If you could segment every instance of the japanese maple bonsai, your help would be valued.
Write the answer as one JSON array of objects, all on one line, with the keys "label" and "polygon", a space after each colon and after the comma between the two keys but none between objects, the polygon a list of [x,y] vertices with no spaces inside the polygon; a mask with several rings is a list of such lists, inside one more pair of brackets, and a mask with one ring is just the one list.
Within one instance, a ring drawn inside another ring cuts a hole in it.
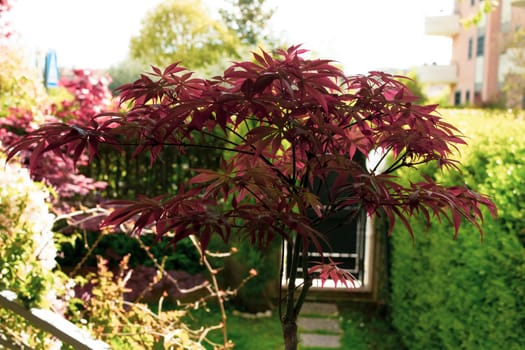
[{"label": "japanese maple bonsai", "polygon": [[[439,168],[455,168],[459,165],[451,158],[458,145],[464,144],[461,133],[437,114],[435,105],[422,106],[398,77],[374,71],[367,75],[348,76],[329,60],[304,58],[305,50],[295,46],[272,55],[266,52],[254,53],[252,61],[234,63],[219,77],[201,80],[175,62],[163,70],[156,68],[133,83],[120,87],[121,103],[126,112],[94,115],[88,127],[72,122],[44,125],[12,146],[9,151],[9,158],[24,149],[32,149],[31,167],[35,166],[44,152],[56,152],[76,160],[86,150],[92,161],[102,143],[118,149],[124,145],[134,145],[136,154],[150,152],[152,163],[162,157],[162,152],[182,152],[191,148],[224,150],[220,169],[193,169],[193,175],[173,193],[154,198],[139,197],[134,201],[120,201],[117,209],[104,220],[103,225],[110,226],[132,221],[137,232],[146,227],[153,228],[158,236],[170,235],[174,243],[191,235],[198,236],[202,249],[206,249],[213,234],[228,242],[232,234],[240,235],[254,244],[267,244],[277,238],[290,247],[290,260],[281,274],[288,277],[278,306],[286,350],[296,349],[298,344],[296,321],[314,276],[344,284],[353,283],[353,276],[322,255],[323,232],[318,229],[323,221],[343,212],[348,219],[365,212],[368,216],[381,215],[388,218],[390,233],[397,219],[412,233],[408,218],[418,212],[429,223],[433,216],[448,218],[454,225],[456,235],[463,220],[475,225],[481,233],[482,205],[495,215],[496,208],[488,198],[463,186],[445,187],[424,176],[422,181],[406,184],[394,174],[397,169],[435,161]],[[362,157],[379,150],[383,156],[383,170],[367,167]],[[314,264],[306,255],[312,247],[322,254]],[[297,282],[299,269],[306,272],[302,283]]]}]

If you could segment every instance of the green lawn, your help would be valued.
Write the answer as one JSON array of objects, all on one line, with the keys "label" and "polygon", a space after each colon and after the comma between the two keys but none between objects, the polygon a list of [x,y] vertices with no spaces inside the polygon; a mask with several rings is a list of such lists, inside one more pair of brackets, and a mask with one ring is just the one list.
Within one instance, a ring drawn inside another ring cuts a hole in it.
[{"label": "green lawn", "polygon": [[[401,350],[405,349],[395,331],[391,329],[383,313],[358,305],[339,305],[340,319],[343,334],[341,340],[342,345],[341,349],[364,350],[376,349],[381,350]],[[276,309],[271,317],[251,319],[235,315],[229,309],[228,314],[228,335],[235,345],[235,349],[264,350],[283,350],[283,344],[279,321]],[[219,315],[214,307],[208,314],[203,311],[192,312],[193,321],[194,326],[210,325],[218,321]],[[211,338],[218,342],[222,339],[220,331],[214,331]],[[321,347],[315,350],[323,350]],[[305,347],[300,349],[307,350]]]}]

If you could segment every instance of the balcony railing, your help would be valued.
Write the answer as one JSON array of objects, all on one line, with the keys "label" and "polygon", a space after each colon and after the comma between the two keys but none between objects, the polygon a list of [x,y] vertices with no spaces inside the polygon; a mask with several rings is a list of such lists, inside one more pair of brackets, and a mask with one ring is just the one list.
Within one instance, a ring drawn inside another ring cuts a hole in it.
[{"label": "balcony railing", "polygon": [[460,19],[458,15],[445,15],[443,16],[434,16],[426,17],[425,22],[425,33],[428,35],[434,35],[451,37],[459,33],[461,27],[460,23]]},{"label": "balcony railing", "polygon": [[453,84],[457,83],[457,65],[426,65],[418,67],[417,71],[419,82],[427,84]]}]

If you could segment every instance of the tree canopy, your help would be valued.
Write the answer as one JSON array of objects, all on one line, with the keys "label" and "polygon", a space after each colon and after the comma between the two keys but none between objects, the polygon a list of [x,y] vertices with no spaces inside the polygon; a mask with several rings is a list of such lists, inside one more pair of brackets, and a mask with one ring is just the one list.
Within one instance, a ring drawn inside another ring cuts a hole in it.
[{"label": "tree canopy", "polygon": [[142,27],[139,34],[131,39],[130,46],[130,53],[132,57],[151,65],[166,66],[174,62],[180,62],[194,70],[216,63],[223,57],[236,57],[239,41],[236,35],[232,32],[220,21],[211,18],[201,1],[169,0],[160,4],[146,15],[142,23]]},{"label": "tree canopy", "polygon": [[267,29],[268,28],[267,23],[270,20],[274,13],[274,9],[266,9],[265,6],[266,0],[229,0],[230,6],[229,10],[223,9],[219,10],[222,17],[230,29],[231,29],[238,34],[242,43],[251,47],[269,40]]}]

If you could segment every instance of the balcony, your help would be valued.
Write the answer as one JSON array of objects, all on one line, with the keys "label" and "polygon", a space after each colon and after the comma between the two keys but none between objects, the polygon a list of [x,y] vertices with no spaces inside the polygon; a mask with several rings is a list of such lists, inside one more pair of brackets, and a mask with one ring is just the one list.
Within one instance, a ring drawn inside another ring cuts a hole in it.
[{"label": "balcony", "polygon": [[426,65],[418,67],[417,71],[419,82],[426,84],[453,84],[457,83],[457,65]]},{"label": "balcony", "polygon": [[459,15],[445,15],[443,16],[434,16],[426,17],[425,22],[425,33],[428,35],[445,36],[450,37],[458,34],[461,28]]},{"label": "balcony", "polygon": [[511,4],[512,6],[521,7],[525,7],[525,0],[511,0]]}]

